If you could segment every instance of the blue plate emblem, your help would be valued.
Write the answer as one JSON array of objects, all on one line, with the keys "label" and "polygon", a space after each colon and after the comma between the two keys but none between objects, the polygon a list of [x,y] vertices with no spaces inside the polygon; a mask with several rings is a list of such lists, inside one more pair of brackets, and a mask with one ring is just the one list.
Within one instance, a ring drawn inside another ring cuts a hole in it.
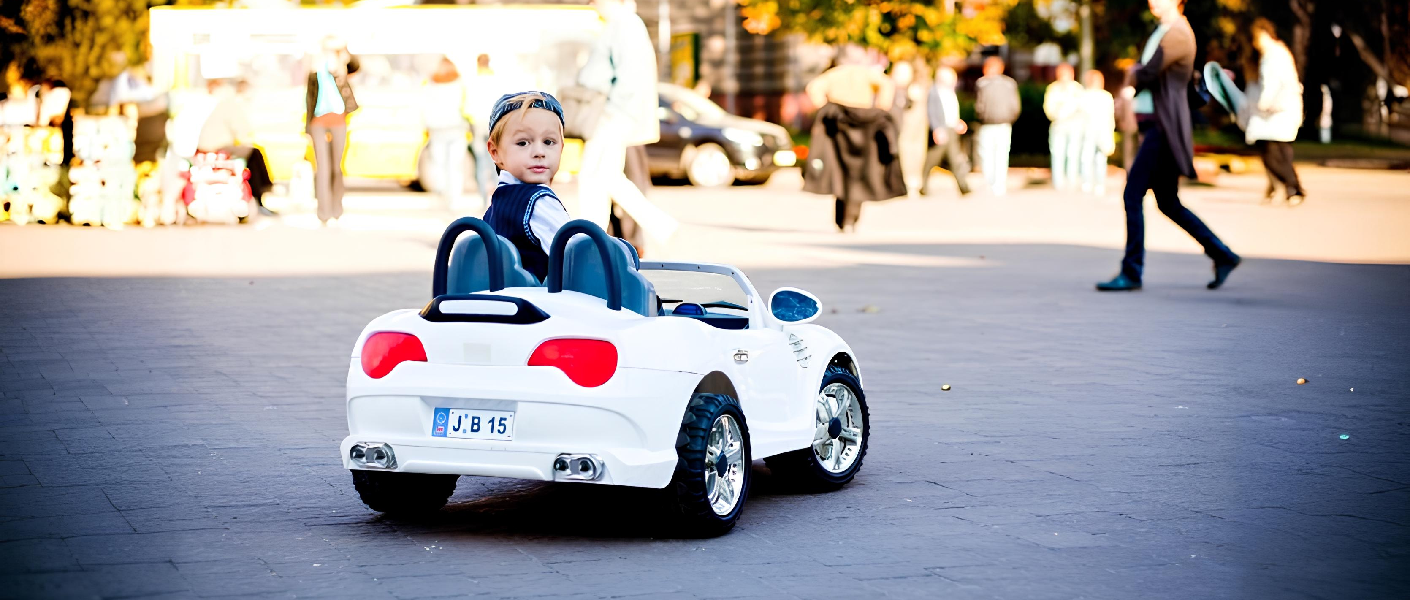
[{"label": "blue plate emblem", "polygon": [[433,437],[446,437],[446,424],[449,418],[449,408],[436,408],[434,414],[434,424],[432,434]]}]

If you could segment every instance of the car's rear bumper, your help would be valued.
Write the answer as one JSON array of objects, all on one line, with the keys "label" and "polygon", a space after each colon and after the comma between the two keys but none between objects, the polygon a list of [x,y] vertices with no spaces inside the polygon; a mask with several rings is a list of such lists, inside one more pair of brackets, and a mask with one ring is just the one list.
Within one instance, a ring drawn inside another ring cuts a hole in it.
[{"label": "car's rear bumper", "polygon": [[[592,389],[578,386],[551,367],[506,367],[405,363],[381,380],[368,379],[355,358],[349,372],[347,410],[350,434],[339,447],[345,468],[363,468],[348,455],[354,443],[383,443],[392,446],[398,472],[474,475],[554,481],[553,461],[562,454],[593,455],[604,465],[603,474],[594,483],[659,488],[669,484],[677,459],[674,443],[682,414],[700,377],[691,373],[622,368],[606,384]],[[514,411],[512,441],[432,437],[436,408]]]}]

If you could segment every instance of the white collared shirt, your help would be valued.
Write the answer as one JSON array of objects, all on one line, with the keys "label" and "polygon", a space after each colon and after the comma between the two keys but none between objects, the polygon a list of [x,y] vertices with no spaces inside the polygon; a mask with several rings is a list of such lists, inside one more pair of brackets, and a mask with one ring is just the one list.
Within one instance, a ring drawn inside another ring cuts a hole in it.
[{"label": "white collared shirt", "polygon": [[[545,253],[549,253],[552,241],[556,234],[571,218],[566,209],[555,194],[553,202],[535,202],[530,218],[530,229],[537,238]],[[518,179],[506,170],[501,170],[498,179],[498,185],[511,185],[525,183]]]}]

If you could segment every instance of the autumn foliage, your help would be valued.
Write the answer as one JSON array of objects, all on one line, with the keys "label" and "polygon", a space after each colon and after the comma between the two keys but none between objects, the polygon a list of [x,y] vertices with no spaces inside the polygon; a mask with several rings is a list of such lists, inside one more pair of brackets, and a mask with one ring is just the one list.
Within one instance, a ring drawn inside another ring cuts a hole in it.
[{"label": "autumn foliage", "polygon": [[943,57],[967,54],[976,45],[1002,44],[1004,16],[1015,0],[739,0],[746,30],[763,35],[778,30],[804,34],[810,41],[830,44],[853,43],[880,50],[894,57],[907,56]]}]

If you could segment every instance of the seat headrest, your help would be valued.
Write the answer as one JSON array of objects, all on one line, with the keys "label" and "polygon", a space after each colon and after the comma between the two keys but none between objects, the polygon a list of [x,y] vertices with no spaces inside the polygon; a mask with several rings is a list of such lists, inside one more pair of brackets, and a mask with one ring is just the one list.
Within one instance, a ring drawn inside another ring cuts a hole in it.
[{"label": "seat headrest", "polygon": [[[578,236],[568,242],[564,252],[563,269],[563,288],[605,299],[608,299],[607,280],[600,253],[595,242],[589,236]],[[622,308],[647,316],[657,316],[657,302],[654,286],[637,269],[638,259],[632,246],[617,238],[612,238],[615,251],[620,253],[623,259],[617,279],[620,283]]]},{"label": "seat headrest", "polygon": [[[457,240],[451,253],[446,292],[450,294],[468,294],[490,290],[490,272],[486,251],[478,233],[467,232]],[[504,271],[504,287],[534,287],[541,286],[540,282],[522,266],[521,257],[513,244],[501,236],[495,235],[494,240],[499,247],[500,266]]]}]

